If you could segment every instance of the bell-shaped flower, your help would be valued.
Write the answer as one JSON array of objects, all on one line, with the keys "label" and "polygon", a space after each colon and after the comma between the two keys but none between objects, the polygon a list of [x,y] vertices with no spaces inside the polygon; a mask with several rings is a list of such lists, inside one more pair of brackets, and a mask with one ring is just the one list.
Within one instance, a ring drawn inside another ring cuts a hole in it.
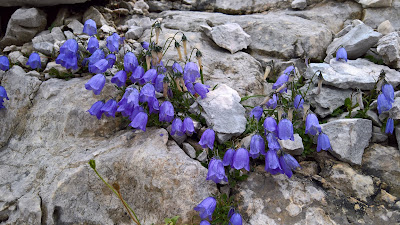
[{"label": "bell-shaped flower", "polygon": [[271,132],[275,134],[276,137],[278,134],[277,129],[278,131],[278,128],[276,120],[272,117],[266,117],[266,119],[264,121],[263,125],[265,133],[266,134],[268,133],[266,132]]},{"label": "bell-shaped flower", "polygon": [[200,204],[195,207],[194,206],[194,210],[198,211],[202,220],[207,218],[210,220],[212,220],[212,215],[216,207],[217,201],[216,203],[216,199],[212,197],[207,197],[209,198],[204,199]]},{"label": "bell-shaped flower", "polygon": [[116,58],[115,54],[110,54],[108,55],[107,55],[106,59],[108,62],[108,66],[106,67],[111,68],[112,68],[116,60]]},{"label": "bell-shaped flower", "polygon": [[149,113],[151,114],[156,113],[154,114],[158,113],[160,108],[158,107],[160,107],[159,102],[157,98],[153,97],[154,98],[150,98],[148,102]]},{"label": "bell-shaped flower", "polygon": [[347,62],[348,58],[347,60],[347,52],[346,52],[345,48],[342,47],[338,49],[336,53],[336,61],[343,60]]},{"label": "bell-shaped flower", "polygon": [[197,94],[196,93],[196,89],[195,91],[193,83],[189,82],[186,82],[185,85],[188,91],[193,95]]},{"label": "bell-shaped flower", "polygon": [[131,111],[129,116],[129,120],[132,121],[134,121],[135,117],[139,114],[137,113],[144,112],[145,112],[144,108],[141,106],[137,106],[139,107],[134,107]]},{"label": "bell-shaped flower", "polygon": [[60,48],[60,53],[56,59],[56,63],[61,65],[67,69],[77,69],[78,67],[77,62],[78,64],[77,57],[78,45],[76,41],[73,39],[68,39]]},{"label": "bell-shaped flower", "polygon": [[35,52],[33,52],[29,57],[29,58],[26,64],[27,65],[31,67],[33,69],[41,68],[41,62],[39,54]]},{"label": "bell-shaped flower", "polygon": [[283,173],[289,177],[287,178],[291,178],[292,174],[293,176],[292,170],[294,170],[299,167],[300,167],[299,163],[297,161],[294,157],[289,154],[284,154],[283,156],[279,157],[279,160]]},{"label": "bell-shaped flower", "polygon": [[283,173],[280,163],[278,158],[277,153],[275,150],[270,149],[266,154],[265,159],[265,170],[273,175],[274,175],[278,173]]},{"label": "bell-shaped flower", "polygon": [[4,87],[2,86],[0,86],[0,97],[1,99],[6,98],[8,101],[9,99],[7,95],[7,93]]},{"label": "bell-shaped flower", "polygon": [[229,217],[230,219],[235,212],[235,210],[232,206],[228,212],[228,219]]},{"label": "bell-shaped flower", "polygon": [[242,148],[239,148],[235,153],[232,160],[232,168],[239,170],[243,168],[248,171],[250,171],[249,158],[249,153],[246,149]]},{"label": "bell-shaped flower", "polygon": [[302,96],[300,95],[296,95],[294,99],[294,105],[295,109],[300,110],[298,109],[303,109],[304,100]]},{"label": "bell-shaped flower", "polygon": [[231,222],[228,224],[233,225],[242,225],[242,218],[240,214],[236,212],[236,213],[233,214],[229,221]]},{"label": "bell-shaped flower", "polygon": [[120,87],[124,86],[127,78],[127,76],[126,72],[123,70],[119,71],[118,71],[111,80],[111,83],[115,83],[118,87]]},{"label": "bell-shaped flower", "polygon": [[93,36],[93,35],[97,34],[97,30],[96,23],[94,20],[90,19],[89,19],[85,21],[83,29],[83,33],[85,33],[89,35],[89,36]]},{"label": "bell-shaped flower", "polygon": [[139,112],[134,118],[130,124],[129,125],[134,128],[144,130],[142,131],[146,131],[146,127],[148,119],[148,115],[144,112]]},{"label": "bell-shaped flower", "polygon": [[223,161],[222,161],[224,166],[232,166],[233,157],[235,153],[235,150],[233,149],[228,149],[225,153],[224,158],[223,156]]},{"label": "bell-shaped flower", "polygon": [[173,120],[174,116],[174,109],[172,103],[168,101],[164,101],[161,105],[160,108],[159,117],[159,121],[162,122],[171,122]]},{"label": "bell-shaped flower", "polygon": [[388,118],[387,121],[385,131],[386,134],[393,134],[394,126],[394,122],[392,118]]},{"label": "bell-shaped flower", "polygon": [[144,41],[141,43],[142,47],[146,50],[149,50],[149,46],[150,46],[149,42]]},{"label": "bell-shaped flower", "polygon": [[163,62],[164,61],[160,61],[160,63],[156,65],[154,65],[153,64],[152,69],[156,69],[157,71],[157,73],[166,73],[167,71],[168,70],[164,67]]},{"label": "bell-shaped flower", "polygon": [[294,141],[293,126],[292,122],[290,120],[286,119],[283,119],[279,122],[278,127],[278,138],[282,140],[286,140],[290,139],[290,140]]},{"label": "bell-shaped flower", "polygon": [[[274,89],[274,90],[279,88],[283,85],[288,82],[289,79],[289,75],[284,73],[284,74],[281,75],[273,85],[272,89]],[[281,90],[280,93],[288,91],[287,90],[287,88],[285,88]]]},{"label": "bell-shaped flower", "polygon": [[190,136],[195,132],[193,120],[189,117],[186,117],[183,122],[183,132]]},{"label": "bell-shaped flower", "polygon": [[102,112],[108,117],[113,116],[111,117],[115,117],[115,115],[118,105],[117,107],[117,102],[113,99],[111,99],[107,101],[101,109]]},{"label": "bell-shaped flower", "polygon": [[104,105],[104,102],[102,101],[96,101],[98,102],[94,103],[88,111],[90,114],[96,116],[100,121],[103,112],[101,111],[103,110],[101,110]]},{"label": "bell-shaped flower", "polygon": [[[111,36],[107,37],[106,42],[107,42],[106,44],[107,48],[111,51],[109,52],[117,52],[119,49],[120,39],[121,39],[119,35],[117,33],[113,33]],[[129,72],[128,70],[127,72]]]},{"label": "bell-shaped flower", "polygon": [[197,94],[198,93],[201,97],[202,99],[206,98],[206,95],[209,91],[207,86],[200,83],[195,83],[194,86],[194,88]]},{"label": "bell-shaped flower", "polygon": [[249,116],[250,118],[254,117],[257,121],[259,121],[263,113],[263,108],[260,106],[256,106],[256,108],[255,106],[251,112],[250,111],[250,116]]},{"label": "bell-shaped flower", "polygon": [[85,84],[85,88],[88,90],[93,90],[93,92],[95,95],[99,95],[103,88],[105,84],[106,80],[105,76],[102,74],[98,74],[94,76]]},{"label": "bell-shaped flower", "polygon": [[92,73],[104,73],[108,68],[108,61],[106,59],[102,59],[93,64],[89,65],[89,72]]},{"label": "bell-shaped flower", "polygon": [[155,90],[160,93],[164,92],[163,91],[163,86],[165,75],[161,74],[157,75],[155,82]]},{"label": "bell-shaped flower", "polygon": [[260,135],[256,134],[257,135],[253,135],[250,142],[250,156],[253,158],[257,158],[261,152],[262,153],[265,152],[265,144],[264,140]]},{"label": "bell-shaped flower", "polygon": [[[274,133],[268,133],[266,136],[266,138],[268,143],[268,147],[271,151],[272,150],[278,151],[281,147],[276,136],[275,137]],[[265,155],[265,153],[263,153],[261,154]]]},{"label": "bell-shaped flower", "polygon": [[175,118],[172,123],[171,126],[171,135],[175,135],[175,134],[179,136],[183,136],[184,135],[183,128],[183,123],[181,119],[179,118]]},{"label": "bell-shaped flower", "polygon": [[140,81],[140,83],[145,83],[150,82],[154,84],[156,80],[157,76],[157,70],[155,69],[149,69],[149,70],[145,72]]},{"label": "bell-shaped flower", "polygon": [[124,70],[127,72],[133,72],[139,64],[138,65],[138,61],[136,57],[133,52],[129,52],[125,54],[124,59]]},{"label": "bell-shaped flower", "polygon": [[200,225],[212,225],[206,220],[204,220],[200,222]]},{"label": "bell-shaped flower", "polygon": [[[133,71],[131,76],[130,79],[133,82],[131,83],[139,82],[142,78],[144,74],[144,68],[140,66],[137,66],[134,71]],[[145,83],[139,83],[142,85]]]},{"label": "bell-shaped flower", "polygon": [[72,39],[68,39],[68,40],[64,42],[64,43],[60,48],[60,54],[64,54],[68,56],[76,55],[78,51],[78,44],[76,40]]},{"label": "bell-shaped flower", "polygon": [[176,62],[172,65],[172,69],[174,73],[175,74],[183,74],[183,70],[181,66],[178,62]]},{"label": "bell-shaped flower", "polygon": [[284,71],[283,74],[290,75],[292,72],[293,70],[294,72],[295,68],[292,64],[292,66],[288,66]]},{"label": "bell-shaped flower", "polygon": [[149,83],[148,83],[144,85],[140,91],[139,100],[140,102],[145,103],[143,102],[148,102],[150,98],[155,98],[155,89],[153,85]]},{"label": "bell-shaped flower", "polygon": [[92,54],[99,48],[99,43],[97,38],[95,37],[91,37],[88,42],[87,46],[87,50]]},{"label": "bell-shaped flower", "polygon": [[200,72],[198,66],[193,62],[188,62],[185,66],[183,76],[185,83],[187,82],[191,82],[194,83],[196,79],[200,77]]},{"label": "bell-shaped flower", "polygon": [[214,130],[210,129],[207,129],[202,135],[200,140],[199,143],[203,148],[205,148],[207,147],[213,150],[214,143],[215,139],[215,134]]},{"label": "bell-shaped flower", "polygon": [[223,181],[228,182],[228,179],[225,173],[225,169],[221,160],[219,159],[212,158],[210,161],[208,168],[208,173],[206,179],[207,180],[211,180],[215,182],[216,183],[220,183],[223,179]]},{"label": "bell-shaped flower", "polygon": [[117,112],[122,112],[120,113],[124,116],[130,116],[132,112],[132,110],[138,106],[139,106],[139,91],[135,88],[130,87],[126,89],[124,94],[122,98],[118,103],[119,108],[118,106]]},{"label": "bell-shaped flower", "polygon": [[322,148],[322,150],[327,150],[331,149],[330,141],[328,136],[324,133],[321,132],[318,136],[317,143],[317,152],[320,152]]},{"label": "bell-shaped flower", "polygon": [[392,85],[388,83],[388,84],[383,85],[382,88],[382,92],[389,102],[392,103],[394,102],[394,90]]},{"label": "bell-shaped flower", "polygon": [[320,127],[318,119],[316,115],[312,113],[308,114],[306,119],[305,126],[305,134],[310,134],[314,136],[318,133],[322,132],[321,131],[321,125]]},{"label": "bell-shaped flower", "polygon": [[271,99],[268,100],[267,105],[266,103],[267,108],[271,109],[275,109],[277,106],[277,104],[278,98],[276,94],[274,94]]},{"label": "bell-shaped flower", "polygon": [[0,56],[0,70],[1,70],[5,71],[9,69],[9,58],[8,60],[7,56]]},{"label": "bell-shaped flower", "polygon": [[387,99],[383,93],[382,93],[378,95],[377,101],[377,105],[378,113],[380,114],[389,110],[392,108],[392,103],[388,100],[390,99]]},{"label": "bell-shaped flower", "polygon": [[91,65],[102,59],[105,59],[105,56],[104,51],[99,48],[97,49],[96,49],[92,55],[88,58],[89,64],[90,65]]}]

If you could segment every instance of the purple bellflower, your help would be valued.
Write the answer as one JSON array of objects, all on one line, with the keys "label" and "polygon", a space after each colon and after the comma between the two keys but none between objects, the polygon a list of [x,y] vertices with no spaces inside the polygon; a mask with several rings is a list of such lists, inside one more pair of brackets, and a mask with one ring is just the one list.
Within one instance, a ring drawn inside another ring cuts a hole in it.
[{"label": "purple bellflower", "polygon": [[94,73],[104,73],[108,68],[108,61],[106,59],[102,59],[98,61],[93,64],[89,64],[89,72]]},{"label": "purple bellflower", "polygon": [[103,110],[101,110],[104,105],[104,102],[102,101],[96,101],[98,102],[94,103],[88,111],[90,114],[96,116],[98,120],[100,120],[103,112],[101,111]]},{"label": "purple bellflower", "polygon": [[160,93],[164,92],[163,91],[163,86],[165,75],[161,74],[157,75],[157,76],[155,80],[155,90]]},{"label": "purple bellflower", "polygon": [[222,161],[219,159],[212,158],[210,161],[208,168],[208,173],[206,179],[207,180],[211,180],[215,182],[216,183],[220,183],[223,179],[223,181],[228,182],[228,179],[225,173],[225,170]]},{"label": "purple bellflower", "polygon": [[112,68],[116,60],[116,58],[115,54],[110,54],[108,55],[107,55],[106,59],[108,62],[108,66],[106,67],[111,68]]},{"label": "purple bellflower", "polygon": [[162,122],[171,122],[173,120],[174,116],[174,109],[172,103],[168,101],[164,101],[161,105],[160,108],[159,117],[159,121]]},{"label": "purple bellflower", "polygon": [[204,220],[200,222],[200,225],[211,225],[208,221]]},{"label": "purple bellflower", "polygon": [[200,83],[195,83],[194,86],[195,91],[200,95],[202,99],[206,98],[206,95],[209,91],[207,86]]},{"label": "purple bellflower", "polygon": [[392,104],[389,99],[387,99],[383,93],[382,93],[378,95],[377,101],[377,105],[378,113],[380,114],[389,110],[392,108]]},{"label": "purple bellflower", "polygon": [[348,58],[347,60],[347,52],[346,52],[345,48],[342,47],[338,49],[336,53],[336,61],[343,60],[347,62]]},{"label": "purple bellflower", "polygon": [[148,119],[148,115],[144,112],[139,112],[134,118],[130,124],[133,128],[140,129],[144,131],[146,131],[146,126]]},{"label": "purple bellflower", "polygon": [[127,78],[127,76],[126,72],[123,70],[119,71],[118,71],[111,80],[111,83],[115,83],[118,87],[120,87],[124,86]]},{"label": "purple bellflower", "polygon": [[179,118],[175,118],[172,123],[171,126],[171,135],[175,135],[175,134],[179,136],[183,136],[184,135],[183,128],[183,123],[181,119]]},{"label": "purple bellflower", "polygon": [[256,134],[257,135],[253,135],[250,142],[250,155],[253,159],[258,157],[260,153],[265,153],[265,144],[264,140],[260,135]]},{"label": "purple bellflower", "polygon": [[183,76],[185,83],[187,82],[191,82],[194,83],[196,79],[200,77],[200,74],[198,66],[193,62],[188,62],[185,66]]},{"label": "purple bellflower", "polygon": [[294,141],[293,126],[292,122],[290,120],[286,119],[283,119],[279,122],[278,127],[278,138],[282,140],[286,140],[290,139],[290,140]]},{"label": "purple bellflower", "polygon": [[265,133],[266,134],[268,133],[266,132],[271,132],[275,134],[276,137],[278,134],[278,128],[276,120],[272,117],[266,117],[266,119],[264,121],[263,125]]},{"label": "purple bellflower", "polygon": [[213,150],[214,143],[215,139],[215,134],[214,130],[210,129],[207,129],[202,135],[200,140],[199,143],[203,148],[205,148],[207,147]]},{"label": "purple bellflower", "polygon": [[39,54],[35,52],[33,52],[29,57],[28,61],[27,61],[26,65],[28,65],[33,69],[41,68],[41,62]]},{"label": "purple bellflower", "polygon": [[[266,138],[268,142],[268,147],[271,151],[272,150],[278,151],[281,147],[276,136],[275,137],[274,133],[268,133],[266,137]],[[265,155],[265,153],[262,154]]]},{"label": "purple bellflower", "polygon": [[74,69],[74,70],[78,68],[77,62],[77,58],[78,44],[74,39],[68,39],[60,48],[60,53],[56,59],[56,63],[59,64],[60,64],[67,69]]},{"label": "purple bellflower", "polygon": [[278,173],[283,173],[280,163],[278,158],[277,153],[275,150],[270,149],[266,154],[265,159],[265,170],[273,175],[274,175]]},{"label": "purple bellflower", "polygon": [[117,52],[119,50],[119,46],[121,37],[116,33],[113,33],[111,36],[107,37],[106,42],[108,43],[106,44],[107,48],[111,51],[109,52]]},{"label": "purple bellflower", "polygon": [[188,91],[193,95],[197,94],[196,93],[196,89],[195,91],[193,83],[189,82],[186,82],[185,85]]},{"label": "purple bellflower", "polygon": [[394,90],[392,85],[390,84],[386,84],[382,86],[382,92],[389,102],[392,103],[394,102]]},{"label": "purple bellflower", "polygon": [[99,48],[97,49],[96,49],[92,55],[88,58],[89,64],[90,65],[91,65],[102,59],[105,59],[105,55],[103,50]]},{"label": "purple bellflower", "polygon": [[250,116],[249,116],[250,118],[254,117],[257,121],[259,121],[263,113],[263,108],[260,106],[256,106],[256,108],[255,106],[251,112],[250,111]]},{"label": "purple bellflower", "polygon": [[117,108],[117,102],[113,99],[111,99],[109,100],[105,103],[101,109],[102,112],[108,117],[113,116],[111,117],[115,117],[115,115]]},{"label": "purple bellflower", "polygon": [[231,218],[234,213],[235,213],[235,209],[232,207],[231,207],[228,213],[228,218]]},{"label": "purple bellflower", "polygon": [[144,41],[141,43],[142,47],[146,50],[149,50],[149,44],[150,46],[149,42]]},{"label": "purple bellflower", "polygon": [[7,95],[7,93],[4,87],[2,86],[0,86],[0,97],[1,99],[6,98],[8,101],[9,99]]},{"label": "purple bellflower", "polygon": [[87,50],[92,54],[99,48],[99,43],[97,38],[95,37],[91,37],[88,42],[87,46]]},{"label": "purple bellflower", "polygon": [[183,74],[183,70],[180,64],[176,62],[172,65],[172,69],[174,73],[175,74]]},{"label": "purple bellflower", "polygon": [[322,150],[327,150],[331,149],[330,141],[328,136],[324,133],[321,132],[318,136],[317,143],[317,152],[320,152]]},{"label": "purple bellflower", "polygon": [[93,92],[95,95],[99,95],[103,88],[105,84],[106,80],[105,76],[102,74],[98,74],[94,76],[85,84],[85,88],[88,90],[93,90]]},{"label": "purple bellflower", "polygon": [[229,225],[242,225],[242,218],[240,214],[236,212],[237,213],[234,213],[230,219]]},{"label": "purple bellflower", "polygon": [[127,72],[133,72],[139,64],[138,65],[138,61],[136,57],[133,52],[129,52],[125,54],[124,59],[124,70]]},{"label": "purple bellflower", "polygon": [[311,114],[308,114],[306,119],[305,126],[305,134],[310,134],[314,136],[318,133],[321,132],[321,125],[320,127],[319,122],[317,116],[315,114],[309,113]]},{"label": "purple bellflower", "polygon": [[117,112],[122,112],[120,113],[124,116],[130,116],[132,113],[133,109],[139,106],[139,92],[136,88],[132,88],[130,87],[126,89],[124,94],[122,98],[118,103],[119,108],[118,106]]},{"label": "purple bellflower", "polygon": [[155,69],[149,69],[149,70],[145,72],[140,81],[140,83],[145,83],[150,82],[154,84],[156,80],[157,76],[157,70]]},{"label": "purple bellflower", "polygon": [[141,106],[137,106],[139,107],[134,107],[129,116],[129,120],[132,121],[134,121],[136,116],[141,112],[145,112],[144,108]]},{"label": "purple bellflower", "polygon": [[386,134],[393,134],[394,126],[394,122],[392,118],[388,118],[387,121],[385,131]]},{"label": "purple bellflower", "polygon": [[292,64],[292,66],[288,66],[284,71],[283,74],[290,75],[293,70],[294,72],[295,68]]},{"label": "purple bellflower", "polygon": [[149,99],[148,103],[149,113],[152,114],[154,113],[155,114],[159,112],[159,106],[160,108],[157,98],[153,97]]},{"label": "purple bellflower", "polygon": [[0,56],[0,70],[1,70],[5,71],[9,69],[9,58],[8,60],[7,56]]},{"label": "purple bellflower", "polygon": [[303,109],[304,100],[302,96],[300,95],[296,95],[294,99],[294,105],[295,109],[300,110],[298,109]]},{"label": "purple bellflower", "polygon": [[249,153],[246,149],[242,148],[239,148],[235,153],[232,160],[232,168],[239,170],[243,168],[248,171],[250,170],[249,159]]},{"label": "purple bellflower", "polygon": [[[130,79],[133,83],[138,82],[140,81],[144,74],[144,68],[140,66],[137,66],[135,70],[133,71],[131,76]],[[142,85],[145,83],[139,83]]]},{"label": "purple bellflower", "polygon": [[194,206],[194,210],[198,211],[200,215],[201,219],[205,219],[208,217],[209,220],[212,220],[212,215],[216,207],[216,199],[212,197],[207,197],[209,198],[204,199],[200,204],[195,207]]},{"label": "purple bellflower", "polygon": [[271,109],[275,109],[277,106],[277,104],[278,98],[276,94],[274,94],[271,99],[268,100],[267,105],[266,103],[267,108]]},{"label": "purple bellflower", "polygon": [[[285,73],[281,75],[273,85],[272,89],[274,89],[274,90],[279,88],[287,82],[288,82],[289,79],[289,75]],[[287,88],[285,88],[281,90],[280,93],[288,91],[287,90]]]},{"label": "purple bellflower", "polygon": [[289,177],[287,178],[291,178],[292,174],[293,176],[292,170],[294,170],[299,167],[300,167],[299,163],[297,161],[294,157],[289,154],[284,154],[283,156],[279,157],[279,161],[282,168],[283,173]]},{"label": "purple bellflower", "polygon": [[139,101],[143,103],[145,102],[149,102],[150,98],[155,98],[155,89],[153,85],[149,83],[146,83],[142,88],[140,92],[139,99]]},{"label": "purple bellflower", "polygon": [[223,165],[226,166],[232,166],[232,162],[234,154],[235,154],[235,150],[233,149],[228,149],[225,153],[224,157],[223,158]]},{"label": "purple bellflower", "polygon": [[85,23],[83,29],[83,33],[85,33],[89,35],[89,36],[93,36],[93,35],[97,34],[97,30],[96,23],[94,20],[90,19],[87,19]]},{"label": "purple bellflower", "polygon": [[193,121],[190,117],[186,117],[183,122],[183,132],[190,136],[195,132]]}]

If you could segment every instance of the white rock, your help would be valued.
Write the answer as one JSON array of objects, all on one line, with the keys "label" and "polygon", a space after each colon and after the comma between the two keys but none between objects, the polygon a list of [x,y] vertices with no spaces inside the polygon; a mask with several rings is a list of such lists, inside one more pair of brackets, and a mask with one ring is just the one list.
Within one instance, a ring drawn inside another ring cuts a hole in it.
[{"label": "white rock", "polygon": [[103,26],[104,25],[109,25],[103,16],[95,7],[91,6],[90,6],[88,10],[86,10],[83,16],[83,20],[84,24],[88,19],[91,19],[95,21],[97,28],[99,28]]},{"label": "white rock", "polygon": [[132,39],[136,40],[140,38],[142,36],[143,32],[143,28],[138,26],[133,26],[131,27],[130,27],[128,31],[125,33],[125,37],[128,39]]},{"label": "white rock", "polygon": [[382,37],[378,42],[377,51],[382,58],[385,64],[394,68],[400,68],[400,38],[397,32],[392,32]]},{"label": "white rock", "polygon": [[213,27],[210,33],[211,37],[213,40],[217,45],[230,51],[232,54],[243,49],[247,48],[251,41],[251,37],[247,33],[243,31],[242,27],[239,24],[235,23],[229,23],[222,25],[214,27]]},{"label": "white rock", "polygon": [[116,32],[116,29],[112,27],[107,25],[103,25],[100,29],[101,31],[107,34],[111,34],[110,35]]},{"label": "white rock", "polygon": [[386,35],[395,31],[392,25],[389,20],[386,20],[384,21],[378,26],[377,31],[382,34],[385,35]]},{"label": "white rock", "polygon": [[306,8],[307,6],[307,1],[305,0],[294,0],[291,5],[292,8],[295,9],[301,9],[301,10]]},{"label": "white rock", "polygon": [[66,4],[70,4],[83,3],[87,1],[88,0],[2,0],[2,7],[19,6],[25,6],[27,5],[39,7],[50,6],[61,5]]},{"label": "white rock", "polygon": [[196,159],[196,151],[190,144],[185,142],[185,143],[182,144],[182,148],[188,156],[194,159],[195,157]]},{"label": "white rock", "polygon": [[10,63],[15,64],[19,64],[24,67],[26,67],[26,64],[28,60],[28,58],[22,55],[23,54],[19,51],[13,51],[15,52],[11,52],[8,56]]},{"label": "white rock", "polygon": [[83,30],[83,24],[78,21],[79,20],[74,19],[66,26],[69,27],[71,29],[74,34],[82,34]]},{"label": "white rock", "polygon": [[392,0],[355,0],[359,3],[365,8],[375,8],[386,7],[390,7],[392,4]]},{"label": "white rock", "polygon": [[302,140],[302,139],[299,134],[294,134],[294,141],[288,140],[279,140],[279,142],[281,146],[283,151],[292,155],[300,155],[302,154],[304,150],[304,146]]}]

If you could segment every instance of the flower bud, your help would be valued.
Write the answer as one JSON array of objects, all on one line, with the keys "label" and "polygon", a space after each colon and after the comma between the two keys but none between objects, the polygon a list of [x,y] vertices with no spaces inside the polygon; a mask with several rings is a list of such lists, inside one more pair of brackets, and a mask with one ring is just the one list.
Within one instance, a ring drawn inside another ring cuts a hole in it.
[{"label": "flower bud", "polygon": [[187,58],[187,39],[185,35],[183,33],[182,39],[184,54],[185,58]]},{"label": "flower bud", "polygon": [[322,84],[323,80],[324,80],[321,72],[320,71],[318,78],[318,87],[316,93],[317,95],[320,94],[322,88]]},{"label": "flower bud", "polygon": [[175,40],[175,48],[177,49],[179,60],[182,60],[182,56],[179,42],[176,42]]}]

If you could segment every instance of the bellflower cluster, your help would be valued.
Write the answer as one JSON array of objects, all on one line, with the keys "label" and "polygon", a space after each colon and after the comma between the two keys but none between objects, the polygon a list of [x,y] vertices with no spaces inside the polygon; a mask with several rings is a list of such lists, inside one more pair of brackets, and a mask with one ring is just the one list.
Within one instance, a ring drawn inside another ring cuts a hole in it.
[{"label": "bellflower cluster", "polygon": [[8,60],[7,56],[0,56],[0,70],[1,70],[5,71],[9,69],[9,58]]},{"label": "bellflower cluster", "polygon": [[8,95],[7,97],[7,93],[4,87],[2,86],[0,86],[0,109],[5,108],[4,104],[3,106],[4,99],[9,100]]},{"label": "bellflower cluster", "polygon": [[56,63],[61,65],[67,69],[74,69],[74,70],[78,69],[78,63],[77,65],[78,59],[78,43],[73,39],[69,39],[62,45],[60,49],[60,53],[56,59]]},{"label": "bellflower cluster", "polygon": [[194,206],[194,210],[198,211],[202,220],[206,219],[207,217],[211,222],[212,218],[212,215],[216,207],[216,199],[212,197],[207,197],[209,198],[204,199],[200,204],[195,207]]},{"label": "bellflower cluster", "polygon": [[27,65],[31,67],[33,69],[41,68],[41,62],[39,54],[35,52],[33,52],[29,57],[29,58],[26,64]]}]

